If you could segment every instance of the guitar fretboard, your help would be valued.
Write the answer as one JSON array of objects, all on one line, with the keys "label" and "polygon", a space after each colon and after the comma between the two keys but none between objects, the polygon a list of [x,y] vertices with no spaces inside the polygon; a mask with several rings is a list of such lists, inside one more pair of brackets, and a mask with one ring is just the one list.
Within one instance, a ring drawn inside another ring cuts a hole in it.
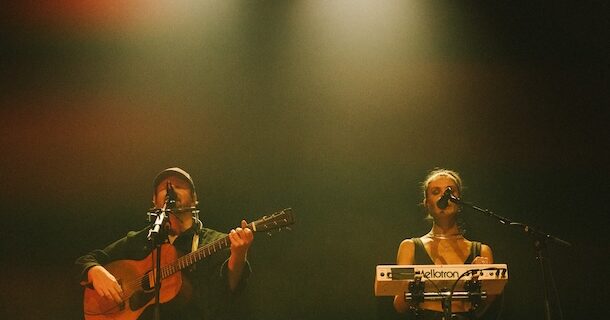
[{"label": "guitar fretboard", "polygon": [[[187,254],[179,258],[170,264],[161,267],[160,277],[164,279],[179,271],[183,270],[207,257],[224,249],[230,247],[231,243],[228,235],[227,235],[199,248],[195,251]],[[266,216],[245,226],[254,232],[263,231],[268,232],[294,223],[294,219],[290,207],[270,216]],[[143,284],[147,276],[142,277]]]},{"label": "guitar fretboard", "polygon": [[224,249],[230,247],[230,241],[228,236],[223,237],[211,243],[201,247],[195,251],[185,255],[179,258],[174,262],[168,265],[161,267],[161,277],[165,278],[177,272],[187,268],[196,263],[211,255]]}]

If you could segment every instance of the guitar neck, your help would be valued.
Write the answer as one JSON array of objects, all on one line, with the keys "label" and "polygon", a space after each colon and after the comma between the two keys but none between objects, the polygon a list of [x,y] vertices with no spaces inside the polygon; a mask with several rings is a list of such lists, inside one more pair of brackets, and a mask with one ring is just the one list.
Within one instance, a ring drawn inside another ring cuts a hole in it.
[{"label": "guitar neck", "polygon": [[185,255],[179,258],[174,264],[177,264],[178,270],[182,270],[189,267],[194,264],[224,249],[229,248],[231,244],[228,235],[221,238],[199,248],[195,251]]},{"label": "guitar neck", "polygon": [[[231,243],[228,235],[225,236],[214,241],[199,248],[195,251],[187,254],[179,258],[174,262],[161,268],[161,277],[165,278],[177,272],[185,269],[202,260],[207,257],[212,255],[222,250],[230,247]],[[269,216],[265,216],[245,226],[254,232],[268,232],[286,227],[294,223],[294,217],[290,208],[286,208]]]},{"label": "guitar neck", "polygon": [[[201,247],[194,251],[179,258],[174,262],[161,268],[161,275],[163,279],[179,271],[183,270],[204,259],[222,250],[230,247],[231,243],[228,235],[225,236]],[[255,232],[255,227],[252,223],[246,226]]]}]

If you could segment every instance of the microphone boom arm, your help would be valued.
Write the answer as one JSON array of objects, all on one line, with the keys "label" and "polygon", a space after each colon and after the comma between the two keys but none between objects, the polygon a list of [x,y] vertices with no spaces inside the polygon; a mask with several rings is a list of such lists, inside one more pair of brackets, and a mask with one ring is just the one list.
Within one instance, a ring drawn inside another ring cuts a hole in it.
[{"label": "microphone boom arm", "polygon": [[471,203],[462,200],[452,195],[451,194],[449,200],[459,205],[463,205],[473,209],[477,212],[481,213],[496,219],[501,223],[505,225],[513,226],[521,228],[524,232],[531,235],[537,239],[542,240],[551,240],[558,243],[568,247],[572,246],[571,243],[550,234],[545,233],[540,230],[519,222],[514,222],[507,218],[497,214],[487,209],[481,208]]},{"label": "microphone boom arm", "polygon": [[[450,195],[449,200],[459,205],[464,205],[473,209],[478,212],[494,218],[504,225],[514,226],[519,228],[527,234],[529,234],[533,239],[534,246],[536,250],[536,258],[539,262],[543,285],[544,303],[544,310],[545,320],[551,320],[551,313],[548,283],[550,280],[554,288],[555,287],[550,265],[548,265],[545,251],[547,240],[551,240],[564,246],[571,247],[572,245],[568,242],[522,223],[514,222],[507,218],[494,213],[487,209],[481,208],[471,203],[466,202],[452,195]],[[547,280],[546,270],[549,270],[550,279]],[[559,312],[561,313],[561,307],[558,303]]]}]

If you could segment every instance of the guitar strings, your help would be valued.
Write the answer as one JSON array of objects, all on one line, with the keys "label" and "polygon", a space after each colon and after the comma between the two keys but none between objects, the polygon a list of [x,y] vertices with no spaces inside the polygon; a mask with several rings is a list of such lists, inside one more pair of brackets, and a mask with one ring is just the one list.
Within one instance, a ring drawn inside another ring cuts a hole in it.
[{"label": "guitar strings", "polygon": [[[172,274],[185,268],[193,263],[210,255],[222,249],[223,245],[227,246],[231,243],[228,241],[228,236],[225,237],[204,246],[195,251],[180,257],[172,263],[161,267],[161,277],[163,279]],[[133,279],[123,282],[122,285],[124,293],[130,293],[122,297],[122,302],[126,302],[131,296],[131,292],[143,287],[148,276],[152,270],[142,275],[138,275]],[[150,288],[155,288],[149,284]],[[215,247],[218,242],[218,248]]]}]

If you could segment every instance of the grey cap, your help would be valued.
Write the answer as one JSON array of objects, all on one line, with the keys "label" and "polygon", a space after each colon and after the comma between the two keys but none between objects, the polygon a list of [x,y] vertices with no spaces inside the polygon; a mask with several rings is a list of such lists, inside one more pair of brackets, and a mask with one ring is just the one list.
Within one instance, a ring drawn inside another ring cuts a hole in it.
[{"label": "grey cap", "polygon": [[178,167],[172,167],[164,170],[157,174],[153,181],[153,192],[161,181],[166,178],[170,176],[175,176],[180,178],[189,183],[194,195],[195,193],[195,186],[193,181],[189,173],[182,169]]}]

